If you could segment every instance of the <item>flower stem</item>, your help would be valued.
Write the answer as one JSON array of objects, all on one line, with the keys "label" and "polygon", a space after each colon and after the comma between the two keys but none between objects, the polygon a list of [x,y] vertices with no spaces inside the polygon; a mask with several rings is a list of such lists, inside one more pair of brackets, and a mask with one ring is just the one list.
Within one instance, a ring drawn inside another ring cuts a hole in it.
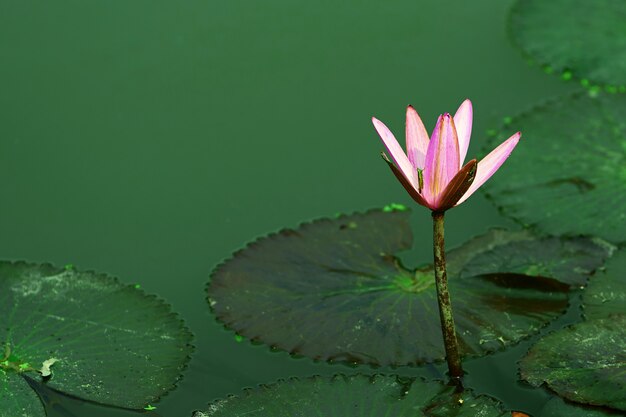
[{"label": "flower stem", "polygon": [[446,267],[444,237],[444,212],[432,212],[433,222],[434,269],[441,325],[449,373],[450,377],[457,380],[461,378],[463,374],[456,335],[451,303],[448,291]]}]

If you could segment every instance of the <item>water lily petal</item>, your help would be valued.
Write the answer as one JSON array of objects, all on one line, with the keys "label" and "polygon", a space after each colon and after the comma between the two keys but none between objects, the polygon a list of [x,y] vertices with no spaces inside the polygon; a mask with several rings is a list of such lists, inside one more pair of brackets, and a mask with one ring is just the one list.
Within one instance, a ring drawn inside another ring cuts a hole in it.
[{"label": "water lily petal", "polygon": [[471,100],[466,99],[460,106],[454,116],[454,121],[457,131],[459,146],[459,168],[461,168],[466,157],[470,141],[472,128],[473,112]]},{"label": "water lily petal", "polygon": [[428,148],[429,138],[427,131],[420,117],[413,107],[409,105],[407,108],[406,119],[406,145],[408,158],[412,165],[417,169],[424,169],[426,152]]},{"label": "water lily petal", "polygon": [[521,132],[517,132],[501,144],[479,162],[477,169],[476,177],[470,187],[460,200],[455,204],[457,205],[462,203],[470,196],[496,172],[508,157],[520,140]]},{"label": "water lily petal", "polygon": [[417,185],[417,172],[407,157],[402,148],[390,130],[379,120],[373,117],[372,121],[379,135],[391,158],[403,175],[413,187]]},{"label": "water lily petal", "polygon": [[444,211],[454,206],[467,191],[475,179],[477,168],[477,163],[476,159],[472,159],[455,175],[441,195],[435,209],[437,211]]},{"label": "water lily petal", "polygon": [[459,170],[459,152],[457,134],[452,117],[447,113],[439,117],[439,118],[430,140],[425,160],[424,179],[424,196],[431,204],[438,200],[440,195]]},{"label": "water lily petal", "polygon": [[391,170],[402,185],[412,198],[419,204],[428,208],[432,208],[429,204],[413,185],[409,183],[407,179],[403,175],[400,171],[389,159],[384,152],[380,154],[387,163]]}]

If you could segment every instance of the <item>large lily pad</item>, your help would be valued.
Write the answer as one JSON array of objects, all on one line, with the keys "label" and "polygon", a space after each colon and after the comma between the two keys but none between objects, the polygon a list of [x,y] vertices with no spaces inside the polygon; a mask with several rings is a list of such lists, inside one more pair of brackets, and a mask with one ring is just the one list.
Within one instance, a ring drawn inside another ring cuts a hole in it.
[{"label": "large lily pad", "polygon": [[570,402],[564,400],[559,397],[554,396],[549,400],[541,410],[541,412],[537,417],[606,417],[623,416],[624,414],[616,410],[613,410],[601,407],[588,406]]},{"label": "large lily pad", "polygon": [[606,406],[626,411],[626,315],[618,315],[603,319],[596,319],[576,324],[546,336],[534,345],[520,364],[522,378],[533,385],[538,386],[544,383],[560,395],[570,400],[588,404]]},{"label": "large lily pad", "polygon": [[626,205],[626,117],[626,95],[602,95],[592,97],[585,93],[559,99],[513,119],[512,124],[523,131],[524,137],[514,154],[498,173],[500,180],[489,184],[486,188],[495,202],[501,207],[504,214],[519,220],[526,225],[533,225],[551,235],[578,234],[598,236],[613,242],[622,242],[626,237],[626,213],[623,209]]},{"label": "large lily pad", "polygon": [[[45,416],[40,400],[20,375],[26,373],[35,378],[41,378],[53,389],[88,400],[126,408],[142,408],[172,389],[188,359],[191,335],[179,319],[162,300],[145,294],[134,286],[125,285],[110,277],[92,272],[80,272],[70,268],[61,269],[52,266],[22,263],[0,262],[0,405],[0,417],[31,416]],[[48,371],[52,372],[47,378],[42,376]]]},{"label": "large lily pad", "polygon": [[[407,211],[374,211],[307,223],[294,230],[288,229],[258,240],[236,254],[213,272],[208,289],[210,306],[220,320],[241,335],[289,352],[321,360],[390,365],[416,364],[444,359],[444,355],[432,266],[426,266],[416,270],[405,268],[394,254],[410,248],[413,240]],[[462,352],[467,355],[480,355],[498,350],[536,332],[548,322],[561,314],[567,306],[569,286],[549,277],[533,277],[519,273],[530,270],[548,273],[554,269],[545,268],[546,240],[538,240],[519,232],[508,233],[500,230],[476,239],[449,253],[449,285]],[[584,244],[593,256],[599,253],[597,244],[588,240],[576,240],[577,251],[557,251],[561,265],[569,265],[571,276],[579,276]],[[498,258],[498,247],[523,243],[524,253],[516,257],[514,248],[505,247],[503,259]],[[603,257],[599,255],[592,260],[582,260],[586,273],[603,263]],[[472,276],[462,273],[466,264],[481,275]],[[490,262],[471,263],[479,257],[486,257]],[[507,273],[488,269],[494,263]],[[568,268],[560,267],[559,275],[566,277]],[[423,244],[431,246],[430,239],[423,239]]]},{"label": "large lily pad", "polygon": [[598,0],[591,2],[573,2],[569,0],[519,0],[511,10],[509,31],[514,41],[528,54],[541,63],[549,65],[550,69],[570,74],[602,84],[615,85],[626,85],[626,31],[624,23],[626,19],[626,3],[622,0]]},{"label": "large lily pad", "polygon": [[583,296],[583,305],[585,317],[589,319],[607,317],[614,314],[626,314],[626,250],[620,250],[609,260],[604,271],[596,275],[591,281]]},{"label": "large lily pad", "polygon": [[361,375],[345,376],[340,375],[329,378],[315,377],[304,380],[293,379],[247,391],[243,396],[217,401],[209,405],[207,410],[194,412],[193,417],[249,417],[311,417],[330,416],[353,417],[379,417],[383,416],[404,417],[426,416],[435,417],[489,417],[510,416],[511,412],[505,412],[497,401],[485,396],[474,397],[469,391],[456,393],[454,388],[435,382],[427,382],[417,379],[378,375],[374,376],[365,376]]}]

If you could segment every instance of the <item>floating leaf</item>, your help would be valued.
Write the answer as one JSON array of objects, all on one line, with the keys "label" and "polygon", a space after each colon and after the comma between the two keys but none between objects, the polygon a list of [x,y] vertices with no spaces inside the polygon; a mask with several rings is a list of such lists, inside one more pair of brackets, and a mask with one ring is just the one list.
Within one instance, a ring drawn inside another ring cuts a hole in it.
[{"label": "floating leaf", "polygon": [[7,375],[7,372],[0,368],[0,405],[0,417],[7,417],[25,416],[32,417],[45,417],[46,415],[43,405],[37,396],[23,379],[17,375]]},{"label": "floating leaf", "polygon": [[549,65],[552,72],[557,71],[563,74],[563,78],[570,79],[572,72],[579,77],[603,84],[616,85],[626,85],[626,31],[623,26],[626,19],[626,3],[622,0],[598,0],[591,2],[572,2],[568,0],[519,0],[512,9],[509,24],[509,31],[515,43],[538,62]]},{"label": "floating leaf", "polygon": [[498,179],[491,182],[486,187],[492,198],[505,214],[553,235],[580,234],[599,236],[612,242],[622,242],[626,236],[626,213],[623,209],[626,205],[626,117],[626,95],[591,97],[587,94],[577,94],[550,103],[514,119],[512,123],[524,133],[523,139],[498,175]]},{"label": "floating leaf", "polygon": [[582,405],[568,402],[556,396],[551,398],[541,410],[541,414],[537,416],[546,417],[601,417],[624,416],[621,412],[604,408]]},{"label": "floating leaf", "polygon": [[584,293],[583,300],[584,313],[586,318],[601,318],[616,314],[626,313],[626,250],[621,250],[612,257],[607,264],[605,271],[594,276]]},{"label": "floating leaf", "polygon": [[[496,230],[479,238],[484,240],[490,236],[500,234],[511,237],[511,242],[505,242],[502,238],[498,238],[500,244],[490,250],[478,253],[471,259],[467,259],[465,264],[459,271],[460,277],[468,277],[496,272],[501,273],[512,273],[553,278],[570,285],[578,287],[586,284],[588,277],[612,254],[614,247],[606,242],[581,237],[569,239],[550,237],[538,240],[528,233],[522,232],[510,233],[500,232]],[[454,262],[454,252],[450,252],[451,258]]]},{"label": "floating leaf", "polygon": [[214,402],[208,406],[208,410],[195,412],[192,417],[234,417],[243,416],[266,417],[311,417],[330,416],[353,417],[379,417],[383,416],[410,417],[425,415],[436,417],[491,417],[510,416],[511,412],[505,412],[497,401],[485,396],[474,396],[468,391],[456,394],[453,387],[434,382],[428,383],[418,379],[379,375],[371,376],[358,375],[350,376],[337,375],[331,378],[315,377],[303,380],[292,379],[246,391],[244,395]]},{"label": "floating leaf", "polygon": [[39,400],[20,374],[26,374],[36,378],[41,378],[39,371],[51,371],[50,375],[44,379],[49,387],[84,399],[126,408],[142,408],[172,389],[187,361],[191,348],[189,344],[191,336],[180,320],[164,302],[103,274],[77,271],[73,268],[56,268],[50,265],[0,262],[0,405],[0,417],[31,416],[45,416]]},{"label": "floating leaf", "polygon": [[547,386],[565,398],[582,403],[605,406],[626,411],[626,316],[619,315],[604,319],[596,319],[576,324],[545,336],[530,349],[527,355],[520,363],[521,377],[536,387],[546,382]]},{"label": "floating leaf", "polygon": [[[415,270],[406,269],[394,254],[410,248],[413,241],[409,223],[409,212],[374,210],[366,213],[320,220],[305,224],[294,230],[287,229],[252,243],[214,271],[208,289],[210,306],[219,319],[238,334],[286,351],[320,360],[345,361],[378,365],[403,365],[442,360],[444,356],[432,266],[428,266]],[[515,273],[499,274],[485,262],[472,268],[480,270],[481,276],[467,276],[460,273],[478,256],[487,256],[505,271],[519,271],[514,249],[504,251],[506,259],[497,259],[497,246],[532,239],[527,233],[494,231],[449,253],[449,287],[453,302],[459,340],[464,354],[479,355],[498,350],[537,331],[567,308],[569,286],[548,277],[532,277]],[[519,254],[525,268],[531,268],[533,256],[538,259],[534,270],[545,271],[544,240],[535,240],[533,245],[524,244],[525,254]],[[559,251],[561,265],[569,265],[572,274],[578,276],[580,261],[572,258],[582,256],[578,251]],[[580,240],[575,244],[588,245],[589,253],[597,253],[596,244],[589,240]],[[594,261],[599,266],[604,260],[600,257]],[[585,267],[590,271],[590,263],[585,259]],[[425,239],[422,244],[431,245],[430,239]],[[565,266],[558,273],[567,275]]]},{"label": "floating leaf", "polygon": [[[486,262],[481,262],[481,259],[488,258],[490,253],[494,250],[516,242],[533,241],[537,238],[527,230],[517,231],[511,231],[499,228],[494,228],[482,235],[476,236],[467,241],[462,247],[449,250],[446,256],[448,274],[453,276],[457,275],[464,276],[479,275],[485,273],[492,273],[496,271]],[[472,271],[467,269],[471,264],[475,264]]]},{"label": "floating leaf", "polygon": [[[44,382],[39,378],[34,375],[36,379],[31,378],[28,374],[22,374],[24,380],[37,395],[42,403],[43,403],[47,414],[49,415],[68,417],[78,417],[67,406],[73,402],[83,402],[80,400],[60,393],[52,389]],[[39,416],[39,414],[25,414],[29,417]]]}]

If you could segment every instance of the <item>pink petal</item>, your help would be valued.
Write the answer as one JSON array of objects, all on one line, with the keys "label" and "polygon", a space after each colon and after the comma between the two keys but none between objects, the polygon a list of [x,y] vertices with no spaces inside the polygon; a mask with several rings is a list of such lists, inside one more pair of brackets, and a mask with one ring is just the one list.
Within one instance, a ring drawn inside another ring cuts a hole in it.
[{"label": "pink petal", "polygon": [[464,161],[468,150],[471,135],[473,114],[472,105],[470,100],[466,99],[459,107],[454,117],[454,121],[457,131],[459,146],[459,168],[462,167]]},{"label": "pink petal", "polygon": [[459,156],[458,141],[456,131],[452,117],[447,113],[439,117],[439,118],[430,140],[425,160],[424,179],[424,197],[432,204],[436,204],[441,194],[448,184],[460,169],[459,164]]},{"label": "pink petal", "polygon": [[519,141],[521,136],[521,132],[518,132],[512,136],[501,144],[485,157],[478,163],[477,171],[475,180],[467,191],[457,203],[457,205],[465,201],[470,196],[495,173],[509,156]]},{"label": "pink petal", "polygon": [[379,120],[373,117],[372,121],[383,143],[390,155],[392,159],[401,172],[414,187],[417,183],[417,172],[410,162],[403,150],[394,136],[388,128]]},{"label": "pink petal", "polygon": [[415,168],[424,169],[425,156],[428,148],[429,138],[427,131],[423,123],[418,114],[413,107],[409,105],[407,108],[406,119],[406,143],[408,159]]}]

